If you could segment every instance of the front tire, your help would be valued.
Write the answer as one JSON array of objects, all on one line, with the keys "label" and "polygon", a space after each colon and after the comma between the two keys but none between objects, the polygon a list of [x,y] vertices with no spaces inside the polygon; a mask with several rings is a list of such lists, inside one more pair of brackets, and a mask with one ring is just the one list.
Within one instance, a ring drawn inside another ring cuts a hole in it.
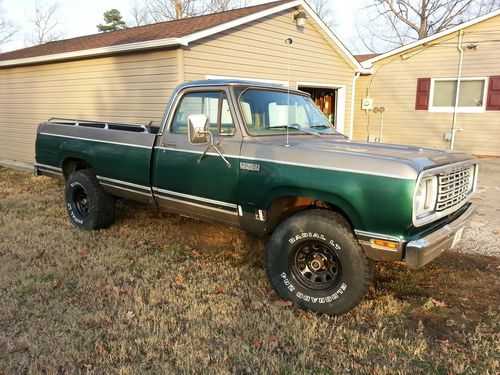
[{"label": "front tire", "polygon": [[373,280],[374,268],[374,262],[366,257],[346,221],[340,214],[330,211],[317,209],[300,212],[292,216],[280,224],[272,234],[267,246],[267,255],[266,266],[269,278],[274,288],[283,299],[291,301],[301,308],[323,314],[336,315],[342,314],[354,308],[364,297]]},{"label": "front tire", "polygon": [[65,190],[65,198],[67,211],[71,221],[78,229],[87,230],[100,229],[108,227],[113,222],[114,214],[114,197],[103,191],[95,175],[89,170],[79,170],[70,175],[66,183]]}]

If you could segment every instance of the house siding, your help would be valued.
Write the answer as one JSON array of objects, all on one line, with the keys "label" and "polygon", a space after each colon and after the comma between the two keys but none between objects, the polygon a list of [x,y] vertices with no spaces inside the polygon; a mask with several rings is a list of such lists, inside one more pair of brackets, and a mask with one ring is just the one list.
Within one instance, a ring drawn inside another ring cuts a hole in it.
[{"label": "house siding", "polygon": [[[190,44],[184,51],[184,64],[185,80],[205,79],[209,75],[256,79],[264,79],[288,82],[288,65],[290,70],[290,85],[295,88],[298,82],[309,82],[342,85],[346,86],[344,121],[344,133],[349,134],[351,87],[354,69],[321,34],[312,22],[308,22],[303,29],[297,29],[293,16],[296,12],[284,11],[248,24],[240,26]],[[293,43],[289,48],[284,42],[289,37],[293,38]]]},{"label": "house siding", "polygon": [[171,93],[178,83],[177,55],[175,50],[163,50],[113,56],[58,63],[0,69],[0,160],[3,164],[34,163],[34,147],[37,125],[52,116],[138,123],[146,123],[150,121],[160,121]]},{"label": "house siding", "polygon": [[[379,131],[382,118],[380,113],[365,113],[361,108],[361,99],[366,96],[373,98],[375,107],[384,106],[382,142],[406,144],[449,149],[451,143],[444,141],[444,133],[451,130],[453,113],[438,113],[425,110],[415,110],[416,91],[418,78],[457,78],[460,54],[457,49],[458,31],[431,42],[427,46],[415,48],[404,52],[406,59],[402,59],[400,54],[378,61],[374,63],[374,75],[360,77],[356,89],[354,139],[367,140],[369,133],[379,138]],[[497,37],[500,33],[500,15],[464,29],[462,46],[464,50],[462,73],[462,77],[488,77],[500,74],[500,44]],[[500,156],[500,111],[486,111],[478,113],[457,113],[456,128],[464,130],[457,132],[454,150],[469,152],[475,154]],[[465,48],[471,41],[479,45],[477,50]]]},{"label": "house siding", "polygon": [[[277,13],[191,43],[187,47],[165,50],[147,51],[53,63],[43,63],[36,65],[0,68],[0,163],[5,164],[25,163],[30,164],[34,162],[36,126],[50,117],[63,117],[138,123],[159,122],[175,85],[185,81],[205,79],[210,75],[219,76],[288,81],[288,65],[290,69],[291,86],[295,87],[297,82],[340,85],[345,86],[345,108],[340,108],[344,116],[344,134],[349,133],[351,86],[354,67],[311,19],[302,30],[296,27],[293,17],[297,10]],[[285,43],[287,37],[294,38],[289,51]]]}]

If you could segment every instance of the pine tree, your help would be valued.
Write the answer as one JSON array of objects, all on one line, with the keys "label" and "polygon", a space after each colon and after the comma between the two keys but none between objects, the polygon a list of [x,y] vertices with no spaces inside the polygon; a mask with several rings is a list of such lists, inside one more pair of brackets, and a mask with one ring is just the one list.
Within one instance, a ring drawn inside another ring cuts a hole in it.
[{"label": "pine tree", "polygon": [[111,9],[111,10],[104,12],[104,17],[105,25],[101,24],[97,25],[98,32],[103,32],[114,31],[124,29],[129,27],[126,24],[122,19],[121,12],[116,9]]}]

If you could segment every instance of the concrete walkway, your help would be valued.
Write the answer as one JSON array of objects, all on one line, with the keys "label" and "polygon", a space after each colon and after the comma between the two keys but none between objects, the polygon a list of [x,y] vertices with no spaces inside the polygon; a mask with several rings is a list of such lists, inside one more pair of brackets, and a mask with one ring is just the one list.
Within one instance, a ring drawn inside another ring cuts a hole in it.
[{"label": "concrete walkway", "polygon": [[465,233],[464,238],[456,247],[455,251],[480,254],[500,257],[500,248],[499,244],[500,240],[500,158],[480,159],[480,165],[478,187],[477,192],[473,200],[477,205],[477,211],[469,228]]}]

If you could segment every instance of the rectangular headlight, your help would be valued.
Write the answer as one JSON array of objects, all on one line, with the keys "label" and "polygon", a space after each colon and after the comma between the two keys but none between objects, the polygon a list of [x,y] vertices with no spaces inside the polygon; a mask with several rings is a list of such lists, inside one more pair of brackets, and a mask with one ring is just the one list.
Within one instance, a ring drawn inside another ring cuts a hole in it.
[{"label": "rectangular headlight", "polygon": [[413,207],[416,219],[420,219],[430,214],[435,210],[438,192],[438,183],[437,176],[428,176],[421,179],[419,184],[416,188],[416,191],[414,197]]}]

